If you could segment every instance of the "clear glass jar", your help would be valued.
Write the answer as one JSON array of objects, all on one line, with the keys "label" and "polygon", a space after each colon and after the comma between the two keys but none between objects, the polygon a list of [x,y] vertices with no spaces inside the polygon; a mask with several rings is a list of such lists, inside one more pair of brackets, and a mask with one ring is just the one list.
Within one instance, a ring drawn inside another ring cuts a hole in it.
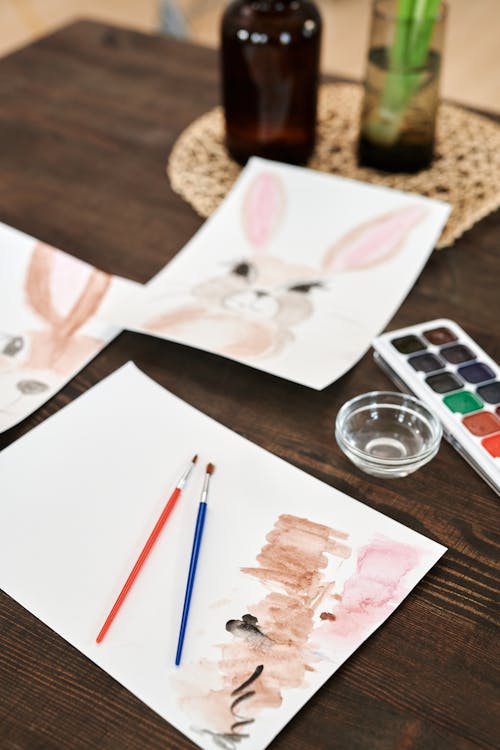
[{"label": "clear glass jar", "polygon": [[252,154],[292,163],[305,163],[312,153],[315,140],[317,97],[320,45],[322,25],[320,14],[314,3],[307,0],[233,0],[226,9],[222,19],[221,36],[222,90],[226,124],[226,143],[229,153],[243,165]]},{"label": "clear glass jar", "polygon": [[373,8],[370,41],[365,78],[365,88],[358,146],[358,161],[363,165],[391,172],[416,172],[431,164],[434,149],[436,116],[439,100],[439,86],[446,11],[446,7],[443,3],[436,18],[419,20],[397,17],[398,0],[375,0]]}]

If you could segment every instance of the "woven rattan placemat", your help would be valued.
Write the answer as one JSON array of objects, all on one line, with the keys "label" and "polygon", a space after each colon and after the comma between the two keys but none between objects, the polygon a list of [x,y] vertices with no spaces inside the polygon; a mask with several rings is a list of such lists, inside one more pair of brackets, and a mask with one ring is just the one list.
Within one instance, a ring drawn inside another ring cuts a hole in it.
[{"label": "woven rattan placemat", "polygon": [[[436,157],[430,168],[414,175],[386,174],[358,166],[355,153],[358,134],[362,89],[360,85],[339,83],[322,85],[319,98],[317,146],[308,166],[314,169],[444,200],[454,207],[436,247],[449,246],[465,231],[486,215],[500,206],[500,126],[486,118],[449,104],[441,104],[438,115]],[[224,198],[242,168],[229,157],[224,147],[224,126],[222,109],[217,107],[194,121],[178,138],[170,155],[167,170],[173,190],[180,194],[202,217],[208,217]]]}]

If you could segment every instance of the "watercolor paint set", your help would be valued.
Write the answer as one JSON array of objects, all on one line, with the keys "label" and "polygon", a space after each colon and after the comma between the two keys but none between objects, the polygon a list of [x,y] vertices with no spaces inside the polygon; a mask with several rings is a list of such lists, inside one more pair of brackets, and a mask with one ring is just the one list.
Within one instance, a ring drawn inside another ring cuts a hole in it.
[{"label": "watercolor paint set", "polygon": [[500,368],[459,325],[449,319],[438,319],[386,333],[373,341],[374,357],[377,363],[400,388],[422,400],[436,412],[443,426],[444,436],[496,492],[500,495]]}]

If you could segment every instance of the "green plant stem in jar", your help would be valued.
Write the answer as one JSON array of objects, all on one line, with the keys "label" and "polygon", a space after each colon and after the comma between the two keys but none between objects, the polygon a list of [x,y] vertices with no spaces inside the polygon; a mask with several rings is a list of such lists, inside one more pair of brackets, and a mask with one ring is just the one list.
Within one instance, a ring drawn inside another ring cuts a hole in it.
[{"label": "green plant stem in jar", "polygon": [[[392,171],[415,171],[429,163],[432,157],[435,119],[437,110],[442,32],[442,20],[439,16],[440,0],[400,0],[396,3],[388,0],[379,0],[375,3],[372,27],[372,40],[368,57],[359,151],[361,163]],[[394,7],[395,14],[389,14]]]}]

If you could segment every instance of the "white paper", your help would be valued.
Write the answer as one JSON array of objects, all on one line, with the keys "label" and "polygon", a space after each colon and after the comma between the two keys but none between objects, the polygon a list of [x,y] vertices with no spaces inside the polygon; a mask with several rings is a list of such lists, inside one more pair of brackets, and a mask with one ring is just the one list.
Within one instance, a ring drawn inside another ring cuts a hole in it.
[{"label": "white paper", "polygon": [[118,294],[123,301],[138,284],[103,273],[83,262],[32,237],[0,223],[0,433],[12,427],[37,409],[59,390],[119,333],[120,329],[106,322],[102,316]]},{"label": "white paper", "polygon": [[253,157],[220,207],[184,248],[145,288],[138,291],[134,305],[128,297],[113,310],[111,319],[126,327],[210,351],[320,390],[341,376],[365,354],[373,338],[384,328],[410,290],[432,250],[450,213],[448,204],[411,194]]},{"label": "white paper", "polygon": [[[0,453],[0,587],[201,747],[262,750],[341,663],[384,621],[446,549],[282,461],[177,399],[129,363]],[[183,469],[196,452],[200,462],[103,642],[97,646],[95,637]],[[205,463],[215,463],[208,501],[208,511],[181,667],[173,666],[192,540]],[[259,667],[263,668],[250,687],[230,695]]]}]

